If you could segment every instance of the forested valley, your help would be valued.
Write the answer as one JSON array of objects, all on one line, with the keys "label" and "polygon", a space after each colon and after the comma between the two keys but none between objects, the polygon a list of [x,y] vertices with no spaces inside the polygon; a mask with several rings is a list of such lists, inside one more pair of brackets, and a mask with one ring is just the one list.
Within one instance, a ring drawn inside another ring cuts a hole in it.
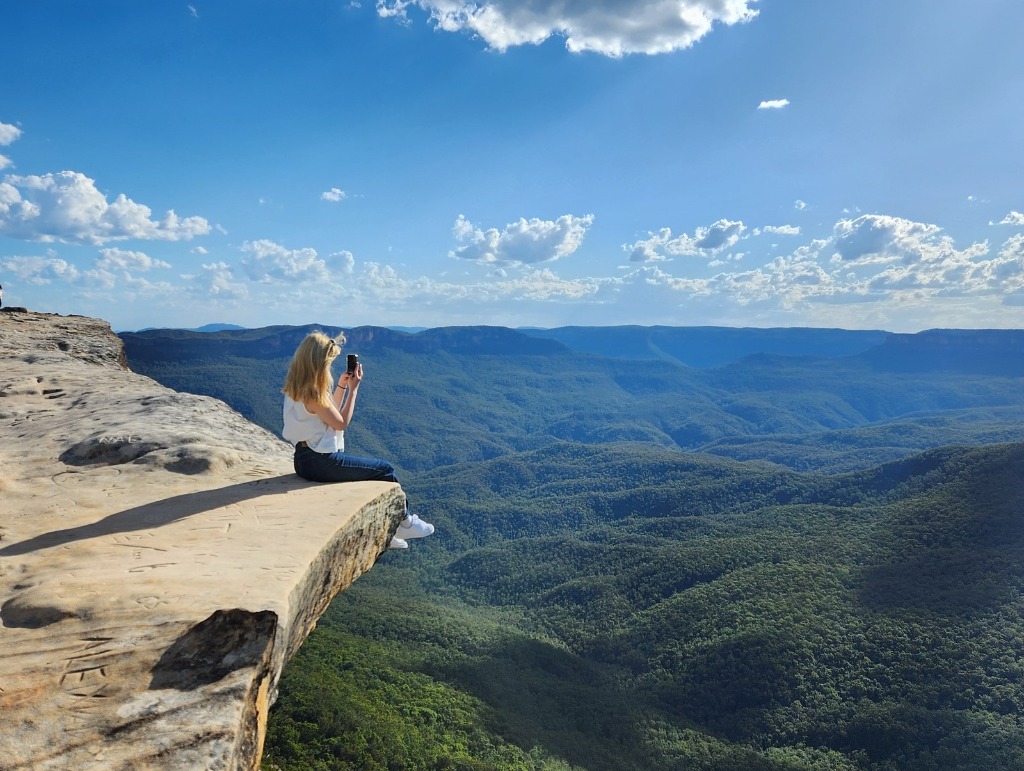
[{"label": "forested valley", "polygon": [[[1024,769],[1024,482],[1024,398],[1020,333],[947,331],[903,336],[835,330],[675,330],[667,328],[528,330],[476,327],[404,333],[378,328],[351,329],[346,350],[359,353],[367,372],[355,422],[345,436],[350,451],[394,460],[412,506],[439,531],[402,552],[391,552],[335,601],[287,668],[268,730],[264,769],[525,769],[606,771],[660,769]],[[308,326],[208,333],[162,330],[122,334],[130,367],[173,388],[216,396],[270,431],[280,431],[280,387],[291,353]]]}]

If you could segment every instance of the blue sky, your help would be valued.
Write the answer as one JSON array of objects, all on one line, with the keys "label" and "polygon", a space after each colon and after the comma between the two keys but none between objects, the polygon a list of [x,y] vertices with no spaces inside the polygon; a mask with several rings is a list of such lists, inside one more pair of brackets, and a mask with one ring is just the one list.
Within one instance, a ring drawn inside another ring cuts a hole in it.
[{"label": "blue sky", "polygon": [[210,323],[429,326],[472,324],[534,326],[637,324],[842,327],[914,331],[930,327],[1024,327],[1024,45],[1024,5],[1017,0],[828,0],[493,0],[169,2],[38,0],[5,7],[0,31],[6,64],[0,83],[0,276],[5,304],[103,317],[117,329]]}]

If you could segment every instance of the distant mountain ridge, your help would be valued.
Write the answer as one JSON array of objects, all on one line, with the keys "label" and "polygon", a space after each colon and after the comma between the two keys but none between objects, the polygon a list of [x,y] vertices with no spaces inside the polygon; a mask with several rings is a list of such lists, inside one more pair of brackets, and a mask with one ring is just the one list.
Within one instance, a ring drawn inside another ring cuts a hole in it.
[{"label": "distant mountain ridge", "polygon": [[663,360],[698,368],[716,367],[754,354],[774,354],[788,356],[838,358],[860,354],[885,342],[891,334],[883,331],[804,328],[766,328],[635,326],[591,327],[570,326],[550,329],[523,329],[524,334],[556,340],[573,350],[615,358]]},{"label": "distant mountain ridge", "polygon": [[344,333],[347,340],[346,350],[357,353],[389,349],[415,354],[442,352],[467,355],[479,354],[496,355],[554,355],[570,352],[567,347],[556,341],[528,336],[509,328],[485,326],[436,328],[416,333],[401,332],[385,327],[365,326],[349,328],[315,324],[299,326],[274,326],[252,329],[199,332],[188,330],[158,329],[120,334],[130,358],[147,359],[153,354],[162,359],[177,353],[182,358],[189,358],[201,350],[204,356],[228,355],[258,359],[274,359],[290,357],[300,342],[309,332],[319,330],[332,337]]},{"label": "distant mountain ridge", "polygon": [[374,326],[345,328],[329,325],[311,324],[296,326],[279,325],[250,329],[213,325],[196,330],[156,329],[120,333],[130,358],[149,359],[148,352],[159,349],[158,359],[174,353],[189,359],[201,348],[204,356],[228,355],[259,359],[275,359],[289,356],[304,336],[316,329],[333,336],[345,332],[348,351],[370,353],[385,349],[415,354],[447,353],[463,355],[556,355],[574,352],[635,361],[661,361],[692,368],[711,369],[750,357],[845,359],[863,364],[876,371],[915,373],[942,371],[1015,377],[1024,375],[1024,330],[977,330],[937,329],[908,334],[874,331],[802,328],[655,327],[565,327],[550,329],[513,329],[496,326],[439,327],[413,332]]},{"label": "distant mountain ridge", "polygon": [[[831,340],[832,352],[855,350],[871,342],[870,335],[835,330],[745,330],[676,330],[705,341],[730,335],[744,346],[731,349],[746,356],[715,367],[697,368],[663,358],[625,359],[574,351],[561,342],[501,327],[443,327],[412,334],[381,327],[348,328],[346,351],[360,354],[373,385],[361,395],[359,419],[349,433],[354,448],[394,460],[400,468],[413,470],[490,457],[564,440],[595,444],[632,440],[739,459],[768,461],[799,470],[854,470],[948,443],[975,444],[1024,440],[1024,393],[1016,379],[1020,358],[1016,351],[1023,333],[1011,331],[934,332],[909,335],[882,333],[884,342],[853,355],[826,357],[807,354]],[[180,330],[159,330],[121,334],[131,368],[171,386],[221,397],[244,416],[277,431],[280,425],[280,387],[296,345],[314,328],[335,336],[341,328],[311,324],[204,333]],[[622,333],[638,342],[651,330],[630,327]],[[594,328],[586,339],[612,338],[614,330]],[[790,353],[754,351],[759,340]]]},{"label": "distant mountain ridge", "polygon": [[890,334],[882,343],[858,355],[857,358],[878,370],[918,373],[933,371],[944,371],[1017,377],[1024,375],[1024,330],[989,329],[985,330],[933,329],[912,335]]}]

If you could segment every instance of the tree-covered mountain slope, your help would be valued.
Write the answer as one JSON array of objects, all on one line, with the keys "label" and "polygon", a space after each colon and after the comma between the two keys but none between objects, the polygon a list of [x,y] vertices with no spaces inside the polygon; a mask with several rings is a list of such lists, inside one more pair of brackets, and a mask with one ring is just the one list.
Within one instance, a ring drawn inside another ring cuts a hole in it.
[{"label": "tree-covered mountain slope", "polygon": [[611,327],[562,327],[550,329],[523,329],[524,334],[558,341],[575,351],[613,358],[665,360],[691,367],[703,368],[720,366],[756,354],[770,354],[797,357],[813,357],[836,358],[859,354],[884,343],[891,334],[883,331],[803,328],[742,328],[720,327],[615,326]]},{"label": "tree-covered mountain slope", "polygon": [[[359,418],[350,431],[351,442],[363,452],[393,458],[400,467],[414,470],[493,457],[565,440],[591,444],[632,441],[744,459],[760,459],[802,470],[853,470],[952,442],[975,443],[1024,440],[1024,393],[1020,377],[945,370],[926,373],[880,371],[858,358],[828,359],[756,354],[722,367],[698,370],[663,361],[629,361],[573,352],[557,342],[495,327],[447,328],[412,334],[365,326],[348,332],[347,350],[361,354],[368,382],[360,397]],[[275,431],[280,430],[280,385],[292,351],[313,326],[205,333],[165,330],[122,334],[131,368],[172,387],[217,396],[250,419]],[[993,340],[1012,346],[1015,338],[997,335]]]},{"label": "tree-covered mountain slope", "polygon": [[[390,346],[398,331],[371,332],[357,351],[367,362],[367,386],[348,440],[351,451],[396,459],[411,503],[439,531],[403,552],[384,555],[381,565],[337,598],[287,671],[268,730],[266,769],[535,769],[570,771],[863,769],[873,771],[1024,768],[1024,443],[1020,379],[972,370],[887,371],[855,356],[829,360],[761,353],[702,371],[664,360],[616,360],[559,348],[515,352],[518,332],[444,330],[445,349],[413,350]],[[285,357],[254,358],[216,351],[192,339],[184,348],[127,345],[130,365],[174,387],[217,395],[277,431]],[[270,332],[297,343],[305,329]],[[485,352],[491,342],[507,346],[502,356]],[[258,347],[258,330],[237,333]]]},{"label": "tree-covered mountain slope", "polygon": [[[284,768],[357,768],[354,758],[334,765],[319,739],[317,755],[301,740],[331,714],[334,741],[351,748],[370,724],[388,726],[369,754],[411,767],[645,769],[848,769],[1018,768],[1024,761],[1024,614],[1024,523],[1020,509],[1024,445],[938,450],[864,471],[834,476],[803,474],[635,445],[589,447],[565,443],[518,455],[448,468],[405,485],[421,513],[440,527],[436,536],[396,555],[337,600],[324,620],[323,646],[299,653],[295,684],[286,676],[271,728],[269,757]],[[332,680],[337,702],[310,680],[309,666]]]}]

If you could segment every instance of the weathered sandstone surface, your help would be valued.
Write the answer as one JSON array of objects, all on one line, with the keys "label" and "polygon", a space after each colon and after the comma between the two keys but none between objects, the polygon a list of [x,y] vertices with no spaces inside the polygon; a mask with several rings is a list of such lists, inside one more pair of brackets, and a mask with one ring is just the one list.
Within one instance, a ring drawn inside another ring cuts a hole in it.
[{"label": "weathered sandstone surface", "polygon": [[126,369],[120,341],[101,320],[27,312],[0,312],[0,765],[1,769],[229,769],[258,767],[267,711],[282,669],[336,593],[369,569],[384,551],[405,506],[401,488],[384,482],[318,486],[298,479],[291,470],[291,448],[215,399],[174,392]]}]

